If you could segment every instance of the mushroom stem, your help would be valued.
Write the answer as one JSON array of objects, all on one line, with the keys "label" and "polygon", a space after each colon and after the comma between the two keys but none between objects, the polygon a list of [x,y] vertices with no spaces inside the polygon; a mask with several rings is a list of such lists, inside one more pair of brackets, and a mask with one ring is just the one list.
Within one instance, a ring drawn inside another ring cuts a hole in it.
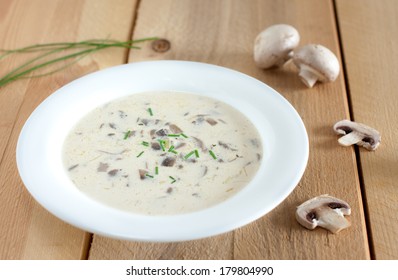
[{"label": "mushroom stem", "polygon": [[291,51],[287,54],[287,58],[285,59],[288,61],[292,59],[293,59],[294,53],[293,49],[292,51]]},{"label": "mushroom stem", "polygon": [[319,226],[327,229],[333,233],[337,233],[342,230],[349,227],[351,224],[348,220],[344,218],[344,216],[340,210],[338,209],[333,209],[327,208],[324,212],[320,217],[318,221]]},{"label": "mushroom stem", "polygon": [[347,134],[338,139],[339,144],[343,145],[344,146],[351,146],[351,145],[359,143],[362,140],[363,136],[363,135],[357,132],[353,131],[353,132]]},{"label": "mushroom stem", "polygon": [[280,60],[279,63],[276,64],[277,67],[281,68],[285,67],[290,63],[293,61],[293,56],[294,52],[292,51],[290,51],[287,55]]},{"label": "mushroom stem", "polygon": [[305,65],[303,65],[300,67],[299,76],[304,84],[309,88],[312,88],[318,79],[319,75],[318,75],[309,67]]},{"label": "mushroom stem", "polygon": [[274,67],[279,68],[281,68],[290,61],[290,58],[288,57],[281,57],[277,62],[276,60]]}]

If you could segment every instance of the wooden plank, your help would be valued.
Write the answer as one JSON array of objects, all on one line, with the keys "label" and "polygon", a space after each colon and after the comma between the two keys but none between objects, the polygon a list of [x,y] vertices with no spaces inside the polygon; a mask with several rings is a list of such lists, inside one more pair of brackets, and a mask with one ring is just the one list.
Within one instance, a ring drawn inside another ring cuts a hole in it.
[{"label": "wooden plank", "polygon": [[[328,47],[340,57],[333,7],[330,1],[305,0],[286,1],[204,1],[148,0],[141,2],[134,37],[157,36],[170,40],[171,46],[169,51],[161,53],[153,51],[149,44],[141,51],[131,51],[130,62],[160,59],[171,59],[201,61],[233,68],[259,79],[274,87],[294,105],[304,120],[310,139],[310,155],[308,167],[302,180],[292,195],[271,213],[251,224],[233,232],[197,241],[174,243],[145,243],[118,241],[103,237],[95,236],[90,253],[90,259],[117,259],[121,258],[148,259],[166,258],[173,259],[369,259],[369,253],[354,150],[350,148],[342,149],[338,144],[332,129],[334,122],[349,116],[343,74],[334,83],[316,86],[312,89],[307,89],[298,79],[297,72],[292,65],[283,70],[262,71],[253,64],[252,52],[254,39],[259,32],[267,26],[278,23],[288,23],[296,26],[302,37],[301,44],[312,43],[319,43]],[[309,198],[326,193],[348,200],[353,210],[350,219],[352,223],[351,228],[336,235],[331,234],[322,229],[307,231],[296,223],[294,216],[296,206]]]},{"label": "wooden plank", "polygon": [[[121,49],[114,49],[105,51],[86,58],[71,67],[53,75],[37,79],[19,81],[0,88],[0,205],[0,259],[78,259],[86,257],[89,243],[91,239],[89,234],[64,223],[50,214],[34,201],[24,187],[18,175],[15,159],[16,144],[21,128],[30,114],[45,98],[59,87],[76,78],[86,73],[110,66],[124,63],[126,59],[126,51]],[[7,0],[0,2],[0,31],[1,35],[0,48],[8,49],[46,42],[77,41],[91,39],[110,38],[122,40],[127,40],[130,36],[136,2],[119,0],[111,1],[81,0],[52,0],[22,1]],[[23,61],[16,57],[15,59],[2,61],[1,74],[5,73]]]},{"label": "wooden plank", "polygon": [[396,69],[398,62],[398,20],[398,2],[394,0],[370,1],[343,1],[337,0],[338,19],[342,38],[342,44],[344,52],[354,120],[371,126],[382,132],[382,145],[374,152],[369,152],[363,149],[359,149],[363,183],[367,205],[367,211],[372,239],[374,258],[379,259],[398,259],[398,218],[396,214],[398,209],[398,151],[395,147],[398,129],[397,114],[398,103]]}]

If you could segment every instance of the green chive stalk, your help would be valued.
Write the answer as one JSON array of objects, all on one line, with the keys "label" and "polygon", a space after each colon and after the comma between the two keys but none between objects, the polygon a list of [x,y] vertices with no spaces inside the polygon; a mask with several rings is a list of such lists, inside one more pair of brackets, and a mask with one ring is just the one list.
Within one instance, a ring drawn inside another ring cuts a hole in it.
[{"label": "green chive stalk", "polygon": [[[11,55],[26,53],[37,53],[37,55],[12,70],[0,78],[0,87],[4,86],[14,81],[21,79],[39,77],[52,74],[61,70],[75,63],[87,55],[109,48],[114,48],[139,49],[135,44],[157,39],[154,37],[126,41],[124,42],[115,40],[105,39],[98,40],[98,39],[75,42],[63,42],[57,43],[37,44],[17,49],[9,50],[0,49],[0,61]],[[36,75],[31,75],[34,71],[51,66],[64,61],[68,61],[74,59],[73,61],[61,67],[55,69],[55,70]],[[52,57],[66,51],[74,51],[74,52],[54,58]]]}]

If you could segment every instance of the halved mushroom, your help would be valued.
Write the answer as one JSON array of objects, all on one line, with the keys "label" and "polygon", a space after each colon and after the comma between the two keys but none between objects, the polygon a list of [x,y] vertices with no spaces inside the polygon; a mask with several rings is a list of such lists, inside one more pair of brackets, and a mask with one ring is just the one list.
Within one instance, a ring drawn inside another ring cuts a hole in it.
[{"label": "halved mushroom", "polygon": [[299,76],[305,85],[310,88],[318,81],[323,82],[330,82],[336,80],[337,77],[340,71],[340,67],[339,62],[337,58],[332,51],[322,45],[310,44],[301,47],[295,50],[293,57],[293,61],[295,65],[299,68]]},{"label": "halved mushroom", "polygon": [[98,167],[97,168],[97,172],[107,172],[109,167],[109,164],[101,162],[100,162]]},{"label": "halved mushroom", "polygon": [[176,158],[172,157],[167,157],[162,161],[161,165],[164,166],[171,167],[175,164]]},{"label": "halved mushroom", "polygon": [[298,206],[296,212],[296,218],[299,223],[304,227],[311,230],[319,226],[329,230],[333,233],[336,233],[350,226],[350,222],[345,219],[344,215],[351,215],[351,209],[347,202],[337,198],[324,194],[311,199]]},{"label": "halved mushroom", "polygon": [[176,134],[182,133],[183,132],[178,126],[174,124],[170,124],[169,127],[172,132]]},{"label": "halved mushroom", "polygon": [[274,66],[281,66],[288,61],[291,57],[292,51],[299,43],[300,37],[298,31],[292,26],[285,24],[277,24],[269,27],[259,33],[255,40],[254,47],[254,60],[257,66],[265,69],[270,68]]},{"label": "halved mushroom", "polygon": [[169,133],[167,129],[160,129],[155,132],[157,136],[167,136],[168,132]]},{"label": "halved mushroom", "polygon": [[141,181],[142,179],[143,181],[146,177],[146,174],[149,173],[145,170],[141,169],[138,170]]},{"label": "halved mushroom", "polygon": [[343,137],[339,138],[338,142],[344,146],[349,146],[355,144],[362,146],[369,150],[375,150],[379,145],[381,141],[381,136],[379,132],[373,128],[360,123],[353,122],[349,120],[344,120],[337,122],[334,126],[334,131],[338,134],[344,135]]},{"label": "halved mushroom", "polygon": [[161,148],[160,144],[158,143],[160,142],[152,142],[151,144],[151,148],[154,150],[160,150]]}]

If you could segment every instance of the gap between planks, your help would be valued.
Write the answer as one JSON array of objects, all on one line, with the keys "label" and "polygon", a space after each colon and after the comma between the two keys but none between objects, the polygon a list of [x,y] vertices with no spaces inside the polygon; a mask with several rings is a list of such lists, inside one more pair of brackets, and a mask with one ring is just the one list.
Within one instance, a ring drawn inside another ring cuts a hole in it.
[{"label": "gap between planks", "polygon": [[[366,195],[364,184],[364,180],[359,149],[357,145],[354,148],[357,167],[361,195],[363,207],[366,230],[366,233],[368,237],[368,242],[370,257],[373,261],[375,258],[375,253],[373,241],[372,233],[370,225],[369,212]],[[344,76],[344,83],[346,91],[347,101],[349,112],[349,116],[352,121],[355,121],[353,110],[353,105],[352,101],[347,69],[341,32],[339,17],[337,10],[337,5],[336,0],[332,0],[333,12],[335,19],[337,37],[342,63],[342,68]]]}]

